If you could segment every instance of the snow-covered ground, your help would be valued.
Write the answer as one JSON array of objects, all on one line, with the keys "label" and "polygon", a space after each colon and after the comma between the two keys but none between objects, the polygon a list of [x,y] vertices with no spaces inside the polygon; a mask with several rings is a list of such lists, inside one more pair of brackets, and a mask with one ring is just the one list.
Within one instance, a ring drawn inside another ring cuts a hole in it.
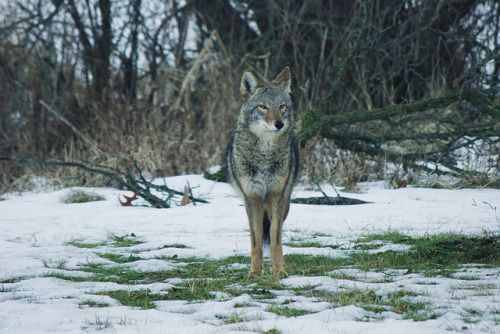
[{"label": "snow-covered ground", "polygon": [[[293,306],[317,312],[297,317],[283,317],[267,311],[261,304],[235,309],[233,305],[251,303],[251,296],[245,295],[234,298],[217,298],[210,301],[191,303],[183,301],[158,301],[156,309],[145,310],[124,306],[108,296],[96,295],[97,291],[147,289],[154,291],[169,290],[172,282],[124,286],[107,282],[74,282],[46,276],[63,268],[76,268],[83,263],[102,263],[106,260],[96,254],[96,249],[75,247],[74,243],[103,243],[117,236],[133,235],[143,243],[131,247],[143,260],[126,264],[140,270],[171,270],[172,264],[157,258],[163,256],[221,258],[233,255],[250,255],[249,235],[243,203],[229,185],[205,180],[199,174],[166,178],[167,186],[181,190],[189,181],[195,196],[206,198],[211,203],[173,207],[169,209],[156,209],[145,207],[120,207],[118,196],[131,193],[112,189],[84,189],[104,196],[106,200],[79,204],[66,204],[62,201],[72,189],[25,193],[21,195],[4,195],[0,205],[0,333],[79,333],[83,332],[122,333],[222,333],[261,332],[274,328],[283,333],[448,333],[452,332],[475,333],[500,333],[500,269],[466,268],[464,274],[475,275],[476,280],[468,280],[432,277],[432,284],[421,284],[428,279],[418,274],[398,275],[394,282],[382,284],[333,278],[328,276],[316,277],[287,277],[280,282],[286,286],[318,285],[322,290],[345,288],[396,289],[399,285],[423,294],[422,298],[432,304],[442,315],[436,319],[423,321],[404,320],[396,313],[384,312],[381,320],[366,321],[366,310],[355,306],[333,307],[329,304],[301,296],[293,297]],[[363,186],[362,194],[340,194],[373,203],[353,206],[318,206],[293,204],[284,227],[284,241],[321,234],[323,243],[345,245],[363,235],[397,230],[404,235],[418,236],[446,232],[469,234],[500,233],[500,190],[470,189],[454,190],[409,188],[385,190],[382,183],[371,183]],[[297,253],[338,256],[339,249],[323,248],[294,248],[285,246],[284,254]],[[236,313],[247,321],[227,325],[219,315]],[[293,197],[321,196],[320,192],[302,191],[298,186]],[[108,307],[97,308],[81,305],[87,300],[107,302]],[[467,309],[481,313],[477,321],[467,321]],[[290,298],[290,290],[277,291],[278,299]],[[187,248],[164,248],[164,245],[181,244]],[[325,192],[335,196],[334,190],[325,188]],[[104,245],[98,251],[107,252]]]}]

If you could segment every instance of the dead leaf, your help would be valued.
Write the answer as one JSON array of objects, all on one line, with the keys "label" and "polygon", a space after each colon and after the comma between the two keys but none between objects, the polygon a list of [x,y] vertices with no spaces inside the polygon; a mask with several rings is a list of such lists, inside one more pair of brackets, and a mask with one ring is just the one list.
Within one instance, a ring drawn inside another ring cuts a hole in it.
[{"label": "dead leaf", "polygon": [[136,191],[132,197],[130,197],[123,195],[125,199],[125,202],[123,202],[118,198],[121,205],[124,206],[133,206],[131,202],[137,199],[138,199],[139,191]]}]

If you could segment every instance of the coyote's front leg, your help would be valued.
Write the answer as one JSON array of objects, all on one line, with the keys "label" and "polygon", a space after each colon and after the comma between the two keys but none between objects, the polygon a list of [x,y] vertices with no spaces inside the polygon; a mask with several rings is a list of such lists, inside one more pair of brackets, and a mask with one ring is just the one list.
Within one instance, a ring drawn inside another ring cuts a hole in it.
[{"label": "coyote's front leg", "polygon": [[249,224],[251,243],[251,269],[250,274],[254,276],[261,276],[263,264],[263,227],[264,211],[263,202],[260,197],[245,197],[245,206],[248,218]]},{"label": "coyote's front leg", "polygon": [[283,222],[289,206],[289,200],[283,197],[283,194],[269,194],[267,198],[267,207],[271,216],[270,239],[270,252],[272,271],[273,275],[280,277],[284,277],[288,275],[284,269],[284,259],[282,247],[282,232]]}]

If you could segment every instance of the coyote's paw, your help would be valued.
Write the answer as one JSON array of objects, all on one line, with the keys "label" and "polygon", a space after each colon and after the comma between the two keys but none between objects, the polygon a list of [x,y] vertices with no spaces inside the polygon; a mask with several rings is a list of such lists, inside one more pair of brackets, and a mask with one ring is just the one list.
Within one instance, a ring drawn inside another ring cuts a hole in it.
[{"label": "coyote's paw", "polygon": [[262,270],[258,271],[253,270],[251,271],[247,274],[247,277],[261,277],[262,275],[262,271],[260,271]]},{"label": "coyote's paw", "polygon": [[282,266],[281,268],[273,268],[272,271],[273,276],[278,277],[287,277],[288,275],[286,271],[285,271]]}]

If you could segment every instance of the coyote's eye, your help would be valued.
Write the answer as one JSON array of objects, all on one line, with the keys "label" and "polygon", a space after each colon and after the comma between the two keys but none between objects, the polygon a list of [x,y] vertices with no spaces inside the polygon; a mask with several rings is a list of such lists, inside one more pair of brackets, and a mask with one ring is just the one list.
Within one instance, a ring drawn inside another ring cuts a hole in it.
[{"label": "coyote's eye", "polygon": [[279,106],[280,110],[284,110],[286,107],[286,105],[284,104],[282,104]]},{"label": "coyote's eye", "polygon": [[259,108],[266,110],[267,108],[267,106],[263,104],[261,104],[260,103]]}]

